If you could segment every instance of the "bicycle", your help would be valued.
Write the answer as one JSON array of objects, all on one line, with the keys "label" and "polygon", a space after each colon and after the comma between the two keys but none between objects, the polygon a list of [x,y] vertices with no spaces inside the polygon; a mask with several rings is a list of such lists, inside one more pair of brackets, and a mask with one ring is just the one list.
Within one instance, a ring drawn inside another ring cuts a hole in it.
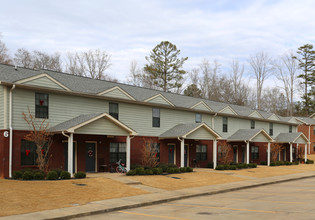
[{"label": "bicycle", "polygon": [[119,173],[126,173],[127,171],[126,167],[123,166],[126,165],[121,163],[121,159],[117,162],[115,163],[119,166],[116,167],[116,172]]}]

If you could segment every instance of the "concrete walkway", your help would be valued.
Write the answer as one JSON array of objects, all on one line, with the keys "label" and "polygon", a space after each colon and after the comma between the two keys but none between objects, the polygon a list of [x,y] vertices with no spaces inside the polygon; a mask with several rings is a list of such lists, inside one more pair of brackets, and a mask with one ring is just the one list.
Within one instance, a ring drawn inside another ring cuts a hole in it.
[{"label": "concrete walkway", "polygon": [[33,213],[3,217],[1,219],[15,220],[34,219],[68,219],[76,217],[115,211],[132,208],[146,206],[192,197],[217,194],[232,191],[272,184],[307,178],[315,177],[315,171],[310,171],[301,173],[279,176],[264,178],[256,178],[243,181],[207,186],[170,191],[158,189],[152,187],[141,185],[141,183],[130,180],[127,178],[122,178],[120,174],[110,175],[111,178],[129,185],[151,192],[152,193],[142,195],[112,199],[100,201],[91,202],[85,205],[71,207],[52,210],[42,211]]}]

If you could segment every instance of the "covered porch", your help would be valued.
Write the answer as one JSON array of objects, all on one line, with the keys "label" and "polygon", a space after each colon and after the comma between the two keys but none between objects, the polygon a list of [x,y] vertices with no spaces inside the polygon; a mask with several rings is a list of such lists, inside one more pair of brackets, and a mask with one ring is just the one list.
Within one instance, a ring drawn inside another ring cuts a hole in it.
[{"label": "covered porch", "polygon": [[[123,152],[126,158],[126,168],[130,170],[130,158],[131,140],[137,133],[107,113],[98,113],[96,114],[82,115],[61,123],[50,129],[50,131],[56,134],[62,134],[66,139],[62,144],[64,147],[64,168],[73,175],[73,174],[79,166],[81,171],[85,166],[85,172],[97,172],[100,165],[105,163],[105,150],[99,147],[108,146],[108,151],[112,151],[112,148],[124,148]],[[110,141],[116,144],[117,142],[117,146],[111,146],[113,145]],[[118,149],[117,159],[120,157]],[[101,156],[103,157],[98,156],[98,150]]]},{"label": "covered porch", "polygon": [[[262,158],[266,158],[267,153],[267,165],[270,166],[270,145],[273,140],[271,136],[263,129],[240,129],[229,137],[226,141],[231,145],[233,152],[233,162],[239,162],[240,158],[242,162],[249,164],[250,162],[254,162],[258,163],[262,161]],[[241,158],[239,153],[239,152],[241,152]]]},{"label": "covered porch", "polygon": [[[205,123],[194,123],[192,124],[181,124],[177,125],[163,133],[158,137],[162,141],[170,142],[180,141],[179,155],[180,167],[190,166],[188,160],[195,160],[200,159],[206,162],[213,161],[215,169],[217,162],[217,153],[212,153],[212,161],[208,157],[210,156],[210,152],[217,152],[217,140],[222,137]],[[175,151],[172,155],[172,151],[173,150],[169,149],[169,158],[174,157],[176,162],[176,155]],[[186,152],[190,152],[193,150],[193,146],[195,151],[194,154],[189,154]],[[189,158],[188,154],[193,156],[193,158]],[[166,145],[170,146],[167,142]],[[212,149],[210,148],[212,144]]]},{"label": "covered porch", "polygon": [[288,144],[289,146],[289,154],[290,162],[293,162],[293,158],[295,155],[293,155],[294,145],[295,147],[296,145],[296,151],[294,151],[295,154],[299,151],[300,148],[304,146],[304,160],[306,163],[307,159],[307,145],[309,141],[305,135],[301,132],[298,132],[294,133],[280,133],[275,139],[276,143],[279,143],[284,145]]}]

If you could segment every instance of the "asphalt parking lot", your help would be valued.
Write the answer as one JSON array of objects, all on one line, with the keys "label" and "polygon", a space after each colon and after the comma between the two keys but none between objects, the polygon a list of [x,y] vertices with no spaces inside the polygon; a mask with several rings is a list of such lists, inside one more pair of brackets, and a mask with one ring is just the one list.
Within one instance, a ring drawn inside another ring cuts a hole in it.
[{"label": "asphalt parking lot", "polygon": [[248,189],[209,196],[204,196],[187,199],[156,205],[125,210],[79,218],[78,219],[129,219],[178,219],[182,220],[187,219],[272,219],[315,219],[315,178],[300,180]]}]

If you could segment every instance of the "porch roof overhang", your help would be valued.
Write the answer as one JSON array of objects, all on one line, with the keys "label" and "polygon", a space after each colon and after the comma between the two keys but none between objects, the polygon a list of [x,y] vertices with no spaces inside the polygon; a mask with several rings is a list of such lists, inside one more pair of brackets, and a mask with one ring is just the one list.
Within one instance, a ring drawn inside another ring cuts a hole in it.
[{"label": "porch roof overhang", "polygon": [[161,134],[158,139],[172,139],[176,138],[193,139],[203,139],[210,140],[221,139],[221,136],[215,131],[205,123],[194,123],[190,124],[179,124]]},{"label": "porch roof overhang", "polygon": [[296,132],[294,133],[280,133],[275,139],[276,142],[279,143],[292,143],[305,144],[309,142],[309,141],[305,135],[301,132]]},{"label": "porch roof overhang", "polygon": [[274,141],[272,137],[263,129],[240,129],[237,131],[226,140],[229,142],[272,142]]},{"label": "porch roof overhang", "polygon": [[49,129],[50,132],[55,133],[65,132],[66,133],[78,133],[91,134],[112,135],[118,135],[116,136],[125,135],[130,135],[132,136],[137,135],[137,132],[127,126],[107,113],[95,113],[93,114],[80,115],[74,118],[61,123]]}]

